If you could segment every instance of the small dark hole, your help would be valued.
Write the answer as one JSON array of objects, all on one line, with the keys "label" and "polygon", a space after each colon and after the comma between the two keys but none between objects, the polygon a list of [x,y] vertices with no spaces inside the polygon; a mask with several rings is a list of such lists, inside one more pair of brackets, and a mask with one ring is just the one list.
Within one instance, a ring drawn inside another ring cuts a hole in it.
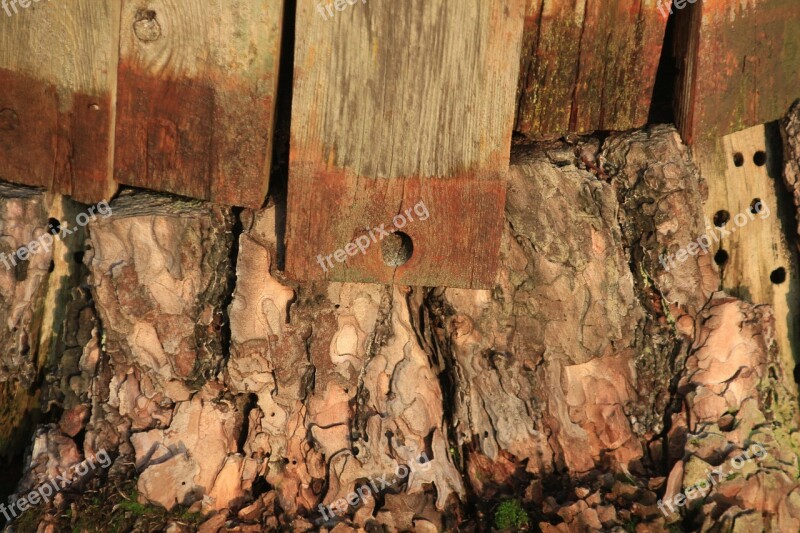
[{"label": "small dark hole", "polygon": [[156,18],[156,12],[153,10],[139,10],[136,14],[136,21],[142,20],[151,21]]},{"label": "small dark hole", "polygon": [[54,261],[52,260],[51,260],[49,265],[48,272],[51,273],[54,271],[55,265]]},{"label": "small dark hole", "polygon": [[185,485],[186,485],[186,482],[185,481],[180,484]]},{"label": "small dark hole", "polygon": [[400,266],[406,263],[411,257],[413,253],[413,244],[411,239],[407,234],[398,231],[383,239],[382,244],[382,255],[384,263],[388,266]]},{"label": "small dark hole", "polygon": [[359,452],[359,448],[357,447],[353,447],[352,452],[354,456],[358,456]]},{"label": "small dark hole", "polygon": [[753,162],[758,166],[764,166],[766,163],[766,153],[763,151],[756,151],[753,157]]},{"label": "small dark hole", "polygon": [[76,251],[78,252],[74,252],[73,257],[75,262],[82,265],[84,256],[84,251]]},{"label": "small dark hole", "polygon": [[294,466],[295,464],[296,466],[297,462],[296,460],[292,460],[291,462]]},{"label": "small dark hole", "polygon": [[48,219],[48,225],[51,229],[51,233],[59,233],[60,231],[60,221],[52,217]]},{"label": "small dark hole", "polygon": [[743,166],[744,162],[744,158],[742,153],[736,152],[733,156],[733,160],[736,167],[740,167]]},{"label": "small dark hole", "polygon": [[274,417],[276,413],[272,412],[274,413],[271,413],[271,417]]},{"label": "small dark hole", "polygon": [[783,283],[786,279],[786,271],[784,267],[780,267],[772,271],[770,275],[770,279],[773,284],[779,284]]},{"label": "small dark hole", "polygon": [[754,198],[751,203],[750,206],[750,211],[752,214],[756,214],[760,213],[763,209],[763,204],[760,198]]},{"label": "small dark hole", "polygon": [[722,266],[727,263],[729,259],[729,255],[727,251],[721,249],[716,252],[714,256],[714,260],[717,265]]},{"label": "small dark hole", "polygon": [[724,210],[720,210],[715,213],[713,220],[716,227],[723,227],[730,219],[730,215],[728,211]]}]

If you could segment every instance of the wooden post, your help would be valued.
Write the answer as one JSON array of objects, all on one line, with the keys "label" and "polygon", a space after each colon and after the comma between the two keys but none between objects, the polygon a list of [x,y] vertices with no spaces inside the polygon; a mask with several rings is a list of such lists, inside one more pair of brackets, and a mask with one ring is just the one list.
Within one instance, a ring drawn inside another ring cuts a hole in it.
[{"label": "wooden post", "polygon": [[714,145],[717,139],[728,134],[781,118],[800,93],[800,13],[796,0],[764,0],[757,2],[731,2],[727,0],[703,0],[676,12],[676,54],[680,73],[676,92],[675,111],[677,125],[686,143]]},{"label": "wooden post", "polygon": [[569,132],[586,133],[598,130],[624,130],[646,125],[667,20],[658,10],[656,0],[529,0],[527,9],[519,88],[519,105],[515,128],[525,135],[535,138],[557,137]]},{"label": "wooden post", "polygon": [[283,1],[265,2],[261,0],[215,0],[210,2],[195,0],[152,0],[145,9],[139,1],[125,0],[123,4],[120,45],[118,112],[116,148],[116,177],[122,183],[228,204],[258,208],[264,203],[268,187],[272,142],[272,130],[278,69]]},{"label": "wooden post", "polygon": [[46,187],[88,203],[109,199],[116,189],[112,176],[116,78],[119,28],[119,0],[99,2],[92,0],[60,0],[31,4],[27,9],[16,3],[0,14],[0,163],[0,179],[23,184]]},{"label": "wooden post", "polygon": [[[380,0],[361,1],[338,10],[307,0],[298,5],[296,46],[288,208],[287,268],[295,278],[470,287],[487,287],[494,282],[501,231],[514,111],[514,88],[517,81],[524,6],[521,0],[451,2],[442,0],[392,2]],[[397,228],[406,236],[382,235]]]}]

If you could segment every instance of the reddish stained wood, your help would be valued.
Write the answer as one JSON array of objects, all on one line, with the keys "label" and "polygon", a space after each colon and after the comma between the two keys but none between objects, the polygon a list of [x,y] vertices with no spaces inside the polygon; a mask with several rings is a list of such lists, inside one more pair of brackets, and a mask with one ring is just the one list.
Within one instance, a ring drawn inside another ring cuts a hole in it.
[{"label": "reddish stained wood", "polygon": [[[495,246],[501,239],[507,180],[502,176],[478,179],[472,173],[446,179],[415,177],[386,180],[360,180],[351,172],[306,169],[304,173],[295,167],[294,179],[310,179],[316,186],[308,189],[303,204],[293,203],[295,210],[291,220],[303,220],[309,223],[293,231],[287,240],[292,259],[291,275],[299,279],[324,279],[426,286],[491,287],[498,264],[498,250]],[[387,266],[383,260],[381,234],[376,228],[393,230],[393,218],[400,213],[414,221],[408,222],[397,221],[404,226],[398,230],[412,238],[413,254],[407,263],[397,267]],[[332,255],[361,236],[370,237],[369,229],[375,238],[370,240],[365,253],[357,252],[341,264]],[[413,209],[421,202],[420,213],[429,212],[424,221]],[[319,264],[319,255],[326,270]]]},{"label": "reddish stained wood", "polygon": [[266,197],[269,179],[275,92],[277,88],[282,1],[266,3],[259,0],[215,0],[211,2],[196,0],[152,0],[143,8],[138,0],[123,0],[119,74],[116,156],[116,178],[122,183],[226,204],[260,208]]},{"label": "reddish stained wood", "polygon": [[[502,227],[517,70],[524,9],[522,0],[448,2],[449,0],[393,2],[375,0],[366,4],[358,3],[326,20],[309,1],[298,6],[298,27],[305,30],[297,36],[288,205],[287,270],[294,278],[483,288],[493,286]],[[367,250],[323,271],[317,257],[331,255],[365,233],[365,229],[392,225],[392,218],[422,201],[431,215],[426,221],[416,219],[401,229],[413,241],[413,254],[406,264],[396,267],[384,264],[381,243],[372,242]]]},{"label": "reddish stained wood", "polygon": [[686,142],[712,145],[717,138],[753,126],[781,118],[800,92],[800,9],[796,0],[757,0],[749,2],[730,2],[726,0],[703,0],[676,13],[676,55],[680,68],[675,106],[677,123]]},{"label": "reddish stained wood", "polygon": [[0,163],[0,179],[27,185],[44,187],[91,204],[111,197],[117,188],[112,178],[112,159],[115,79],[118,44],[119,2],[98,3],[92,0],[64,0],[60,2],[36,4],[9,17],[0,14]]},{"label": "reddish stained wood", "polygon": [[0,69],[0,85],[3,89],[0,93],[0,179],[20,184],[51,188],[54,176],[58,115],[58,100],[54,86],[6,69]]},{"label": "reddish stained wood", "polygon": [[158,191],[164,191],[202,199],[210,199],[211,166],[209,159],[216,157],[212,145],[212,132],[214,108],[213,88],[202,86],[192,80],[170,81],[155,80],[149,76],[143,76],[131,71],[126,65],[120,65],[119,78],[116,166],[117,179],[121,182]]},{"label": "reddish stained wood", "polygon": [[624,130],[646,125],[667,20],[658,12],[655,0],[529,0],[526,21],[519,85],[519,104],[516,125],[517,130],[531,138],[546,138],[559,136],[569,132],[582,133],[598,130]]}]

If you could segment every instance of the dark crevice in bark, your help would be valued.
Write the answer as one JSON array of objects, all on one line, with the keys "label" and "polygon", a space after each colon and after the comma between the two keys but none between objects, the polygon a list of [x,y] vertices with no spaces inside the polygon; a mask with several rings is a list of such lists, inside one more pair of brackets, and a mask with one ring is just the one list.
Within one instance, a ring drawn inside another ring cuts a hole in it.
[{"label": "dark crevice in bark", "polygon": [[220,370],[230,358],[231,334],[231,329],[229,313],[229,307],[232,303],[237,279],[237,275],[236,270],[239,252],[239,240],[244,231],[242,219],[242,214],[243,208],[232,208],[233,225],[231,230],[228,256],[227,277],[223,294],[223,300],[219,309],[220,315],[220,335],[222,351],[222,360],[220,361],[216,373]]},{"label": "dark crevice in bark", "polygon": [[[638,433],[642,438],[650,430],[655,433],[650,439],[643,439],[645,455],[649,463],[644,466],[663,474],[668,470],[667,436],[671,426],[671,414],[681,409],[677,387],[681,377],[686,351],[675,327],[668,319],[668,306],[653,274],[657,265],[652,263],[646,251],[658,248],[654,215],[661,191],[651,190],[643,178],[649,167],[637,170],[638,180],[631,186],[625,186],[623,179],[616,183],[619,208],[617,217],[631,274],[634,281],[634,292],[645,312],[644,321],[636,328],[636,343],[641,351],[636,360],[637,378],[643,394],[649,391],[652,396],[643,398],[644,402],[638,402],[633,413],[644,426]],[[664,453],[660,461],[652,456],[649,444],[662,439]],[[665,391],[656,390],[665,376],[671,376]],[[662,400],[661,392],[668,392],[667,401]],[[623,169],[614,169],[614,175]],[[628,153],[620,160],[625,161]],[[606,149],[604,141],[601,150]]]},{"label": "dark crevice in bark", "polygon": [[[351,450],[362,439],[368,443],[366,427],[368,420],[372,416],[381,414],[367,408],[370,398],[370,393],[364,382],[364,377],[372,359],[393,335],[391,319],[393,304],[392,287],[385,286],[375,329],[366,342],[366,357],[357,381],[357,388],[355,396],[351,401],[353,405],[353,413],[349,434]],[[389,394],[394,394],[391,388]]]},{"label": "dark crevice in bark", "polygon": [[[421,338],[425,339],[424,345],[438,368],[437,374],[443,397],[442,401],[444,418],[449,448],[458,449],[459,439],[455,425],[456,399],[459,381],[458,377],[457,364],[449,344],[448,319],[455,315],[455,310],[442,298],[444,289],[427,289],[423,303],[422,310],[429,328],[421,330]],[[452,460],[463,478],[465,467],[462,449]]]}]

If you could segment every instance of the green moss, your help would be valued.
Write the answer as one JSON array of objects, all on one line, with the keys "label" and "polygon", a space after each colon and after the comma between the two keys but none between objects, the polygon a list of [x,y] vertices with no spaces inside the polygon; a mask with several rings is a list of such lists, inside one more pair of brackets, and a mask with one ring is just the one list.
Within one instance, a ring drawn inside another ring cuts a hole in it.
[{"label": "green moss", "polygon": [[[193,530],[203,522],[203,517],[197,513],[190,513],[186,507],[177,507],[169,512],[159,506],[138,504],[138,493],[136,489],[136,480],[129,480],[118,485],[107,485],[96,491],[88,492],[74,501],[74,514],[72,505],[68,506],[62,515],[63,520],[56,531],[80,533],[99,531],[113,533],[135,530],[142,531],[162,531],[170,521],[178,521],[189,526]],[[35,533],[46,509],[46,506],[37,506],[28,510],[13,523],[14,530],[18,533]]]},{"label": "green moss", "polygon": [[636,527],[638,523],[639,523],[641,519],[637,517],[633,517],[632,519],[623,525],[623,529],[624,528],[626,532],[632,533],[636,533]]},{"label": "green moss", "polygon": [[498,529],[505,530],[511,529],[516,530],[520,530],[527,526],[529,522],[529,517],[518,500],[506,500],[500,504],[495,512],[494,519],[495,525]]}]

